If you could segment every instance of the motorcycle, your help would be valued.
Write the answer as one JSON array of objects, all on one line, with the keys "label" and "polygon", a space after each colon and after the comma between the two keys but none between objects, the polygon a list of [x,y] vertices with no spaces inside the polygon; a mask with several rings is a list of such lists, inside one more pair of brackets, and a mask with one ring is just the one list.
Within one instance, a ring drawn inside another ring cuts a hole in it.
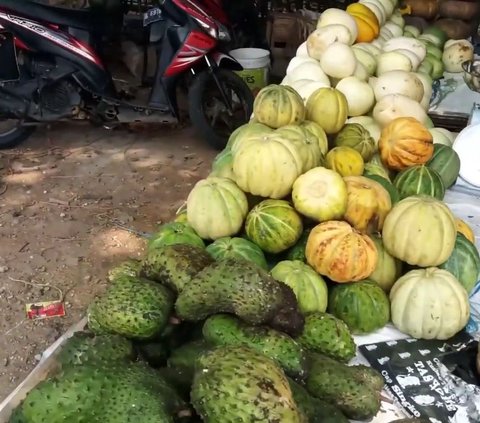
[{"label": "motorcycle", "polygon": [[230,41],[230,34],[225,25],[215,18],[215,14],[195,0],[163,0],[156,6],[147,8],[143,15],[141,27],[149,44],[156,47],[156,71],[147,92],[149,98],[142,100],[116,87],[114,79],[103,58],[99,34],[99,22],[88,9],[69,9],[36,3],[32,1],[0,0],[0,119],[12,125],[0,131],[0,149],[16,145],[29,137],[39,124],[68,120],[88,120],[109,127],[127,123],[175,123],[179,121],[179,109],[177,99],[177,85],[189,75],[188,108],[190,119],[197,132],[218,150],[224,147],[232,130],[249,121],[253,106],[253,96],[246,84],[234,71],[244,69],[235,59],[221,49]]}]

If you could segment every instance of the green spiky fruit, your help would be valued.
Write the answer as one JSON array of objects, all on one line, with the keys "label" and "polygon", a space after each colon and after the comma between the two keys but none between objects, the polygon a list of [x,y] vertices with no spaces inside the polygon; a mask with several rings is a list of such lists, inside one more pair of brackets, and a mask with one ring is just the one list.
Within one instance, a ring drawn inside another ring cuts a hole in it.
[{"label": "green spiky fruit", "polygon": [[173,307],[174,295],[165,287],[149,280],[134,278],[124,279],[122,283],[113,285],[100,297],[90,304],[87,312],[89,327],[94,333],[110,333],[138,339],[149,339],[159,334],[166,326]]},{"label": "green spiky fruit", "polygon": [[339,319],[327,313],[316,312],[305,316],[305,325],[301,336],[296,340],[308,350],[324,354],[338,360],[347,362],[355,356],[356,352],[356,345],[347,325]]},{"label": "green spiky fruit", "polygon": [[126,361],[134,359],[135,355],[133,347],[131,342],[122,336],[109,334],[96,336],[86,332],[77,332],[66,341],[57,357],[57,361],[63,366],[82,365],[89,363],[102,363],[116,361]]},{"label": "green spiky fruit", "polygon": [[124,276],[131,277],[138,277],[140,273],[141,267],[141,261],[133,259],[128,260],[124,261],[109,270],[107,278],[110,282],[115,283],[119,279],[123,278]]},{"label": "green spiky fruit", "polygon": [[355,372],[349,366],[327,357],[319,354],[311,354],[310,359],[311,367],[306,383],[307,390],[314,396],[336,405],[349,419],[358,420],[368,420],[374,417],[380,409],[380,391],[374,390],[368,385],[359,381],[355,376]]},{"label": "green spiky fruit", "polygon": [[335,406],[312,396],[308,392],[303,386],[291,379],[288,379],[291,390],[295,401],[302,412],[307,416],[309,423],[348,423],[349,421],[341,411]]},{"label": "green spiky fruit", "polygon": [[226,259],[209,265],[196,275],[195,282],[187,285],[178,297],[175,306],[178,317],[185,320],[194,321],[200,321],[211,315],[219,313],[231,313],[236,315],[247,323],[255,325],[269,324],[273,328],[292,334],[297,334],[303,327],[303,316],[298,312],[296,296],[289,287],[276,281],[263,270],[254,264],[242,260]]},{"label": "green spiky fruit", "polygon": [[221,347],[202,356],[197,363],[197,368],[191,393],[191,400],[194,407],[205,423],[267,422],[286,423],[304,423],[305,419],[295,403],[288,381],[280,367],[271,359],[260,353],[246,347]]},{"label": "green spiky fruit", "polygon": [[214,261],[212,257],[202,248],[190,245],[177,244],[158,247],[149,251],[142,264],[142,274],[147,278],[161,283],[169,288],[175,293],[181,292],[185,285],[189,283],[196,275],[200,271],[206,266]]},{"label": "green spiky fruit", "polygon": [[287,374],[298,377],[304,377],[306,369],[306,360],[304,352],[300,344],[287,335],[270,328],[264,327],[258,327],[251,326],[230,315],[222,314],[218,314],[208,318],[205,323],[203,329],[203,334],[206,341],[216,346],[239,346],[244,345],[273,359],[284,369]]}]

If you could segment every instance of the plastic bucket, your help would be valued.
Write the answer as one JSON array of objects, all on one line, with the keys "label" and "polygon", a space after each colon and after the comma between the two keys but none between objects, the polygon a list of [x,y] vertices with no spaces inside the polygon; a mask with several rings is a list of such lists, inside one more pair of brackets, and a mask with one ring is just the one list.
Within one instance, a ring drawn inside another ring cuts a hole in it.
[{"label": "plastic bucket", "polygon": [[237,60],[242,65],[244,69],[243,71],[237,71],[236,73],[243,78],[254,94],[254,96],[257,92],[268,84],[270,61],[270,52],[267,50],[255,48],[242,48],[230,51],[231,56]]}]

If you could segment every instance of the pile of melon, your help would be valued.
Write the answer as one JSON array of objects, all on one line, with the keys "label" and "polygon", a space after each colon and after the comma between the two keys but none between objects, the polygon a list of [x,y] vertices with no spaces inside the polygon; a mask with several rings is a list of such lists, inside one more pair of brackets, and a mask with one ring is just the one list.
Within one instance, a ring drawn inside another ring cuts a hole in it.
[{"label": "pile of melon", "polygon": [[215,159],[210,175],[196,184],[188,196],[186,210],[179,215],[175,224],[183,226],[175,236],[206,247],[217,259],[236,257],[255,263],[292,288],[303,312],[328,311],[346,322],[353,333],[364,334],[378,330],[391,321],[401,331],[416,338],[447,339],[464,328],[469,318],[469,293],[477,282],[480,269],[480,258],[471,227],[454,216],[443,200],[446,191],[457,180],[460,164],[458,156],[450,146],[437,142],[424,123],[410,116],[392,118],[381,128],[377,137],[373,137],[368,128],[358,123],[347,123],[348,104],[344,95],[338,89],[322,87],[313,92],[306,104],[298,93],[290,86],[270,85],[260,91],[254,102],[255,118],[232,133],[227,146]]},{"label": "pile of melon", "polygon": [[[328,9],[320,16],[316,29],[299,48],[296,55],[290,62],[282,85],[287,85],[297,91],[306,103],[314,92],[320,87],[332,87],[344,94],[348,104],[347,115],[355,121],[377,127],[383,127],[396,117],[407,116],[416,118],[431,129],[433,125],[427,115],[431,97],[433,80],[443,77],[444,71],[456,73],[463,71],[462,63],[473,58],[473,45],[467,40],[447,40],[446,33],[433,25],[421,31],[412,25],[405,25],[405,21],[397,7],[397,0],[361,0],[348,6],[346,11],[334,8]],[[444,132],[433,129],[434,136],[447,142]]]}]

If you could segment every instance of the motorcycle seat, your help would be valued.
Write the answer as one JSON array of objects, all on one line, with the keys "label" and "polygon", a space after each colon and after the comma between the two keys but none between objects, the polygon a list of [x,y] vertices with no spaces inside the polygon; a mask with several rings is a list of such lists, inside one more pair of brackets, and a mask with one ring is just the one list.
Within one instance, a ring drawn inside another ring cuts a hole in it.
[{"label": "motorcycle seat", "polygon": [[72,9],[48,5],[26,0],[0,0],[0,11],[4,11],[14,15],[19,15],[25,18],[30,18],[39,21],[56,25],[72,27],[78,29],[88,30],[92,29],[92,25],[91,12],[87,9]]}]

